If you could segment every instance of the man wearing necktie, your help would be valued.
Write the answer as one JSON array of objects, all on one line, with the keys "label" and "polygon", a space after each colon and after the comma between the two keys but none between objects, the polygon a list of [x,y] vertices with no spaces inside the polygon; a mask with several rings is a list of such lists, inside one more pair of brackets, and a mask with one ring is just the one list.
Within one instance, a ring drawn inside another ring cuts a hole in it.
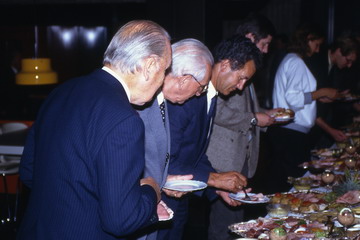
[{"label": "man wearing necktie", "polygon": [[[216,116],[214,121],[213,132],[211,136],[207,154],[212,165],[218,172],[237,171],[249,178],[253,177],[257,167],[259,151],[260,137],[260,128],[268,126],[272,124],[275,120],[270,115],[279,109],[264,111],[260,109],[255,90],[253,80],[243,89],[232,92],[232,94],[226,96],[222,95],[218,98]],[[243,207],[238,207],[230,208],[220,199],[213,202],[211,206],[209,229],[208,234],[210,239],[218,240],[223,239],[227,239],[229,236],[227,227],[234,222],[239,222],[243,221]],[[251,40],[256,46],[262,54],[266,54],[274,32],[274,27],[268,19],[261,15],[251,15],[238,27],[237,34]]]},{"label": "man wearing necktie", "polygon": [[[152,101],[145,105],[140,107],[134,106],[137,110],[145,125],[145,166],[144,177],[153,177],[161,188],[167,180],[183,180],[192,179],[192,175],[168,175],[168,166],[170,154],[170,131],[167,99],[174,103],[182,103],[195,95],[200,95],[209,82],[213,60],[212,54],[204,44],[195,39],[185,39],[172,44],[172,65],[170,71],[167,73],[162,90],[155,97]],[[154,240],[157,236],[157,226],[156,225],[136,233],[131,239],[139,239]],[[181,198],[184,192],[173,191],[162,188],[164,198],[165,194],[171,198]]]},{"label": "man wearing necktie", "polygon": [[[195,193],[202,194],[205,192],[210,200],[216,199],[215,189],[221,189],[226,191],[218,191],[218,193],[230,206],[239,204],[229,198],[229,192],[237,192],[247,184],[246,178],[237,172],[217,173],[212,167],[205,153],[215,112],[216,102],[218,92],[227,95],[237,89],[242,89],[247,81],[254,74],[256,67],[260,61],[261,55],[258,49],[248,39],[241,37],[233,37],[220,43],[216,49],[215,54],[215,63],[212,69],[211,79],[206,94],[191,99],[183,104],[168,104],[168,112],[170,120],[171,138],[171,152],[169,168],[169,174],[192,174],[195,180],[199,180],[207,183],[210,188],[205,191]],[[173,209],[175,213],[172,225],[168,229],[160,230],[158,235],[158,239],[170,240],[181,239],[187,218],[188,200],[186,196],[180,199],[175,199],[163,196],[163,199],[169,207]],[[166,87],[166,81],[164,87]]]}]

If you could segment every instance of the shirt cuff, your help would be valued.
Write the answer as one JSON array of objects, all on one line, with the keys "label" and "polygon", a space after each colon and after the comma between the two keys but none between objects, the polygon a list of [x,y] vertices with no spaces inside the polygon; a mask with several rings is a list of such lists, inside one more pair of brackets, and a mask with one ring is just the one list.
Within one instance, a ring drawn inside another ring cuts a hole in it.
[{"label": "shirt cuff", "polygon": [[308,104],[312,103],[313,99],[312,101],[312,93],[311,92],[308,92],[304,93],[304,103],[305,105]]}]

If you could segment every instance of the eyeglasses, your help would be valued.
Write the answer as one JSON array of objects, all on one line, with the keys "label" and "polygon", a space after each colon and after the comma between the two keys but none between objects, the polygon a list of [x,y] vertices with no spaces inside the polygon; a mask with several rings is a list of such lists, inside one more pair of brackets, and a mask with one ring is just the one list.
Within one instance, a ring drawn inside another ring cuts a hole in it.
[{"label": "eyeglasses", "polygon": [[347,64],[351,64],[351,65],[356,61],[348,56],[344,56],[347,63]]},{"label": "eyeglasses", "polygon": [[188,76],[186,75],[190,76],[198,83],[199,87],[198,91],[197,92],[201,94],[207,92],[208,90],[208,84],[204,85],[203,85],[191,74],[186,74],[188,73],[182,75],[184,76]]}]

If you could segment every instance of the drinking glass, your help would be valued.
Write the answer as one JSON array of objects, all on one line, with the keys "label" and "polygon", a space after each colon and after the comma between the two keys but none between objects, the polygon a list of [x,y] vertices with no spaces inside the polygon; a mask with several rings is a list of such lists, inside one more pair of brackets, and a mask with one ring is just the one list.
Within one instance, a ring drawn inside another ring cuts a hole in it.
[{"label": "drinking glass", "polygon": [[354,214],[350,208],[343,208],[338,214],[337,218],[340,224],[343,225],[345,234],[343,238],[342,239],[349,239],[351,238],[347,237],[347,230],[349,226],[353,225],[355,218]]},{"label": "drinking glass", "polygon": [[322,173],[321,178],[324,183],[325,183],[327,188],[331,188],[331,184],[333,183],[335,179],[335,175],[331,170],[327,169]]}]

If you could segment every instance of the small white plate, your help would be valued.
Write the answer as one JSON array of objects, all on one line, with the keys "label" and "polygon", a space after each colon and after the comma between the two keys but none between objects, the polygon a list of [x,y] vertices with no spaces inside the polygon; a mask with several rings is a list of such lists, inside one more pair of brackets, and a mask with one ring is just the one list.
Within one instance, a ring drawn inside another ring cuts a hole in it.
[{"label": "small white plate", "polygon": [[207,187],[207,184],[203,182],[194,180],[172,180],[174,181],[170,181],[166,182],[163,188],[176,191],[185,192],[201,190]]},{"label": "small white plate", "polygon": [[173,210],[168,207],[163,201],[160,201],[159,205],[160,204],[164,207],[167,212],[168,212],[169,216],[168,218],[163,218],[159,217],[159,221],[167,221],[172,219],[174,215],[174,214]]},{"label": "small white plate", "polygon": [[[269,202],[271,200],[266,196],[264,196],[263,199],[259,200],[244,200],[245,196],[246,195],[242,192],[240,192],[235,194],[230,192],[229,197],[233,199],[241,202],[250,204],[265,203]],[[257,194],[253,193],[248,193],[248,196],[251,198],[255,195]]]},{"label": "small white plate", "polygon": [[287,118],[281,117],[276,117],[274,118],[276,122],[287,122],[295,119],[293,118],[295,117],[285,117]]}]

